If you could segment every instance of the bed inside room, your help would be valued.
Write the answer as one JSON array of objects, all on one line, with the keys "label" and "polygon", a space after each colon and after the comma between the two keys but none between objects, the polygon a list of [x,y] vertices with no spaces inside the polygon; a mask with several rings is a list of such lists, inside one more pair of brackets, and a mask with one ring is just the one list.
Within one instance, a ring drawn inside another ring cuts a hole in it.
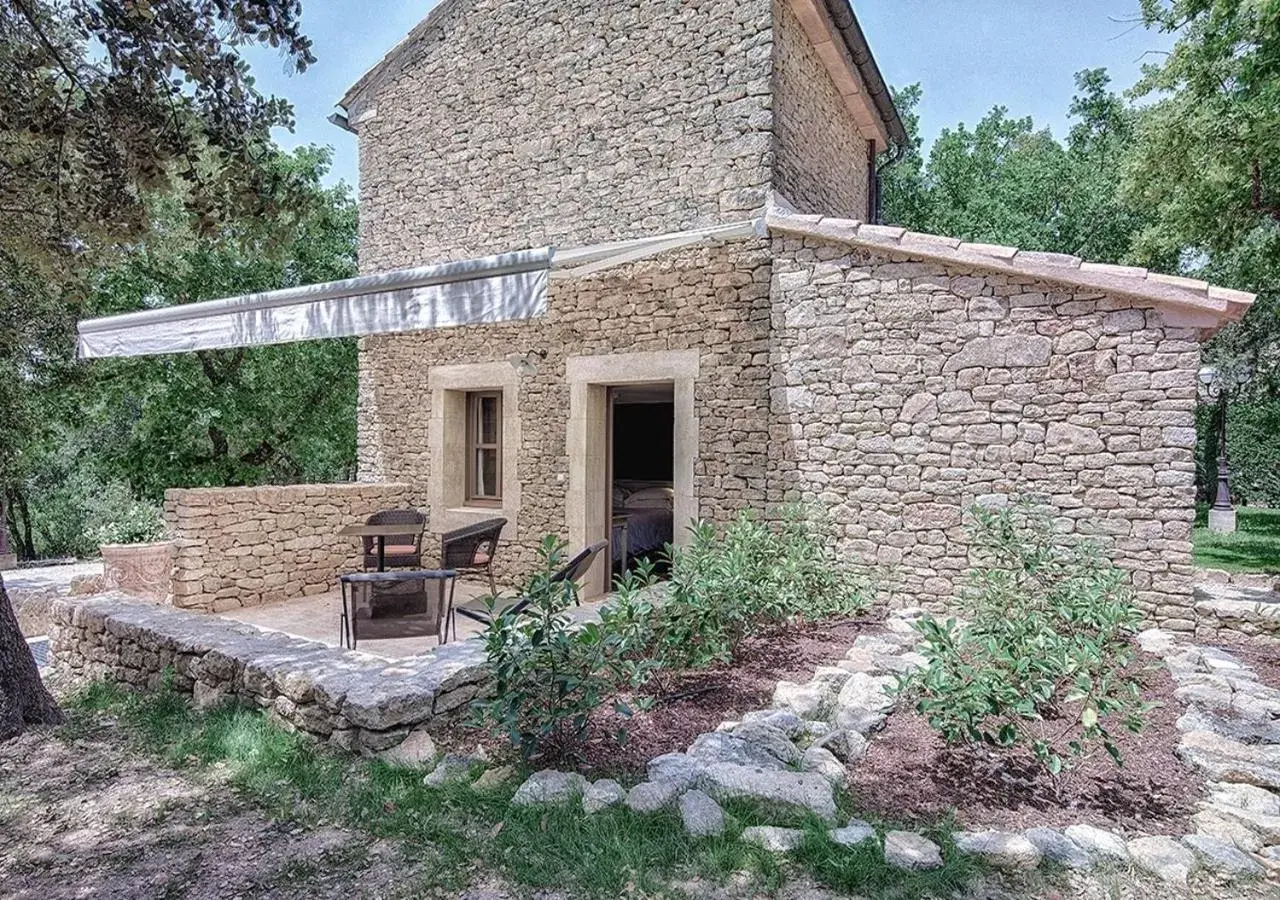
[{"label": "bed inside room", "polygon": [[611,555],[614,571],[620,573],[646,557],[660,564],[664,547],[674,539],[674,494],[673,485],[674,453],[674,406],[673,385],[666,384],[632,385],[613,388],[611,442],[612,502]]}]

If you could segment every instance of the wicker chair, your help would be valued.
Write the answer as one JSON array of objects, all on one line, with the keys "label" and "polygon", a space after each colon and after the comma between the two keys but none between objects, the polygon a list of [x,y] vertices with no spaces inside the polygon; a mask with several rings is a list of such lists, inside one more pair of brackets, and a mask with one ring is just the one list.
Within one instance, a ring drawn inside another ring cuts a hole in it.
[{"label": "wicker chair", "polygon": [[[421,568],[421,531],[415,536],[406,535],[389,538],[385,547],[384,566],[390,568]],[[428,517],[419,511],[410,509],[399,509],[382,511],[372,514],[365,522],[370,525],[425,525]],[[376,570],[379,564],[377,538],[373,537],[363,537],[364,567],[367,570]]]},{"label": "wicker chair", "polygon": [[497,590],[493,570],[493,563],[500,534],[507,522],[506,518],[494,518],[444,533],[441,537],[441,567],[462,573],[484,573],[488,577],[491,593],[497,595]]},{"label": "wicker chair", "polygon": [[[583,549],[549,579],[551,583],[576,582],[584,576],[598,555],[610,544],[606,541],[600,541]],[[454,608],[454,613],[487,625],[494,619],[486,610],[475,610],[459,606]],[[524,611],[532,601],[526,597],[513,604],[510,608],[510,612],[518,614]]]}]

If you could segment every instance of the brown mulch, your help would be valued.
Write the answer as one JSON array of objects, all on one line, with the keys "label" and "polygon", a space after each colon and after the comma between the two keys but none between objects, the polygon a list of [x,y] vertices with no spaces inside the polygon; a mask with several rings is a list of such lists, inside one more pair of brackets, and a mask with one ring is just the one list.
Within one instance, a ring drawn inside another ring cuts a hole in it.
[{"label": "brown mulch", "polygon": [[[782,680],[805,682],[812,678],[816,667],[838,663],[860,633],[880,629],[870,620],[843,619],[803,624],[779,631],[746,638],[734,665],[685,674],[664,685],[662,695],[649,710],[636,710],[628,719],[611,712],[598,716],[580,762],[585,772],[625,774],[642,774],[648,761],[657,755],[685,750],[699,734],[713,730],[723,721],[737,719],[750,710],[768,709],[777,683]],[[619,726],[625,729],[627,737],[620,747],[613,736]]]},{"label": "brown mulch", "polygon": [[[700,733],[714,730],[724,720],[735,720],[748,711],[769,707],[778,680],[809,681],[818,666],[833,665],[843,658],[859,633],[880,630],[877,624],[869,620],[844,619],[802,624],[745,639],[734,666],[722,666],[676,676],[662,685],[658,698],[648,710],[636,709],[629,718],[601,708],[592,719],[588,741],[572,760],[546,761],[548,765],[575,766],[593,777],[614,776],[629,777],[643,776],[649,759],[670,752],[684,751]],[[442,749],[470,752],[480,743],[491,756],[500,760],[510,756],[510,747],[470,728],[459,728],[432,734]],[[621,746],[614,736],[620,727],[627,733]]]},{"label": "brown mulch", "polygon": [[1137,736],[1121,728],[1115,737],[1125,763],[1119,769],[1101,748],[1067,778],[1060,797],[1055,797],[1051,779],[1028,758],[1018,761],[995,761],[972,749],[948,748],[915,710],[901,709],[889,717],[885,729],[871,739],[867,755],[853,770],[849,786],[858,807],[893,820],[935,820],[955,808],[957,826],[1019,829],[1036,826],[1065,826],[1082,822],[1113,828],[1117,826],[1154,833],[1185,833],[1196,803],[1203,793],[1204,778],[1191,770],[1174,755],[1180,735],[1175,723],[1185,709],[1173,696],[1175,685],[1165,668],[1143,671],[1143,698],[1163,704],[1149,714],[1145,729]]}]

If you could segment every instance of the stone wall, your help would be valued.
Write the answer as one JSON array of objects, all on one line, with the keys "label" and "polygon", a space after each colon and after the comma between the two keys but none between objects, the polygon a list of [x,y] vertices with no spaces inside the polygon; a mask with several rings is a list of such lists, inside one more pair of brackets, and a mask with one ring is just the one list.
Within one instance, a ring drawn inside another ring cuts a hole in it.
[{"label": "stone wall", "polygon": [[442,5],[348,110],[360,137],[361,229],[360,260],[363,273],[531,246],[583,244],[741,219],[762,207],[772,161],[771,114],[771,13],[769,0],[563,0],[557,3],[518,3],[505,0],[455,0]]},{"label": "stone wall", "polygon": [[337,590],[337,575],[362,566],[362,547],[356,539],[336,534],[344,525],[362,522],[377,510],[421,506],[420,498],[407,483],[327,484],[230,488],[173,489],[166,492],[165,515],[175,545],[173,605],[212,612]]},{"label": "stone wall", "polygon": [[59,600],[53,604],[52,652],[57,669],[73,680],[110,679],[138,688],[157,689],[169,671],[175,689],[192,694],[201,707],[231,697],[267,708],[277,720],[340,747],[368,753],[384,751],[403,742],[415,728],[426,729],[464,713],[469,702],[481,691],[488,676],[482,644],[474,640],[445,645],[426,655],[389,662],[366,654],[338,649],[224,619],[142,602],[119,593]]},{"label": "stone wall", "polygon": [[868,221],[868,146],[853,117],[787,0],[775,0],[774,59],[774,123],[776,154],[774,188],[789,199],[800,212]]},{"label": "stone wall", "polygon": [[[701,516],[724,517],[741,508],[763,506],[769,435],[769,244],[757,241],[671,253],[579,281],[552,281],[547,317],[538,320],[365,338],[361,354],[359,451],[362,479],[427,482],[431,474],[431,392],[428,387],[432,367],[460,363],[500,362],[539,349],[548,353],[536,372],[519,377],[516,409],[504,412],[520,416],[520,445],[514,459],[521,487],[519,506],[477,511],[477,515],[502,514],[512,521],[496,561],[503,576],[526,574],[539,538],[550,531],[565,536],[569,465],[566,447],[570,389],[566,381],[566,361],[570,356],[697,349],[701,359],[694,400],[698,431],[694,486]],[[433,510],[433,529],[444,519]]]},{"label": "stone wall", "polygon": [[1143,610],[1172,630],[1192,629],[1191,536],[1193,513],[1195,376],[1201,352],[1195,330],[1168,326],[1156,309],[1134,307],[1129,301],[1012,276],[976,273],[810,240],[774,239],[774,439],[770,447],[771,499],[806,498],[832,506],[849,550],[890,569],[904,596],[937,604],[950,597],[969,561],[962,520],[965,507],[1013,493],[1040,495],[1051,505],[1061,530],[1101,539],[1119,565],[1130,571]]}]

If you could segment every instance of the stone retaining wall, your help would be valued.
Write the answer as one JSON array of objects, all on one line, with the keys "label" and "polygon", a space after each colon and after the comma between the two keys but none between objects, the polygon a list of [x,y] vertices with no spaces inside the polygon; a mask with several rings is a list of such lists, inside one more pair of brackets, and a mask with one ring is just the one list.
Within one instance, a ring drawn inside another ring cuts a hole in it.
[{"label": "stone retaining wall", "polygon": [[412,487],[404,483],[367,483],[168,490],[165,496],[165,515],[175,545],[173,605],[210,612],[267,603],[334,590],[338,574],[360,567],[361,546],[355,539],[336,534],[343,525],[360,522],[379,509],[422,506]]},{"label": "stone retaining wall", "polygon": [[280,722],[346,749],[373,753],[401,744],[416,727],[462,712],[481,689],[486,676],[484,648],[474,640],[445,645],[428,654],[392,662],[228,620],[143,602],[115,592],[92,597],[60,599],[52,605],[54,665],[70,679],[111,679],[134,687],[156,689],[169,669],[176,689],[194,694],[198,706],[232,696],[270,710]]}]

